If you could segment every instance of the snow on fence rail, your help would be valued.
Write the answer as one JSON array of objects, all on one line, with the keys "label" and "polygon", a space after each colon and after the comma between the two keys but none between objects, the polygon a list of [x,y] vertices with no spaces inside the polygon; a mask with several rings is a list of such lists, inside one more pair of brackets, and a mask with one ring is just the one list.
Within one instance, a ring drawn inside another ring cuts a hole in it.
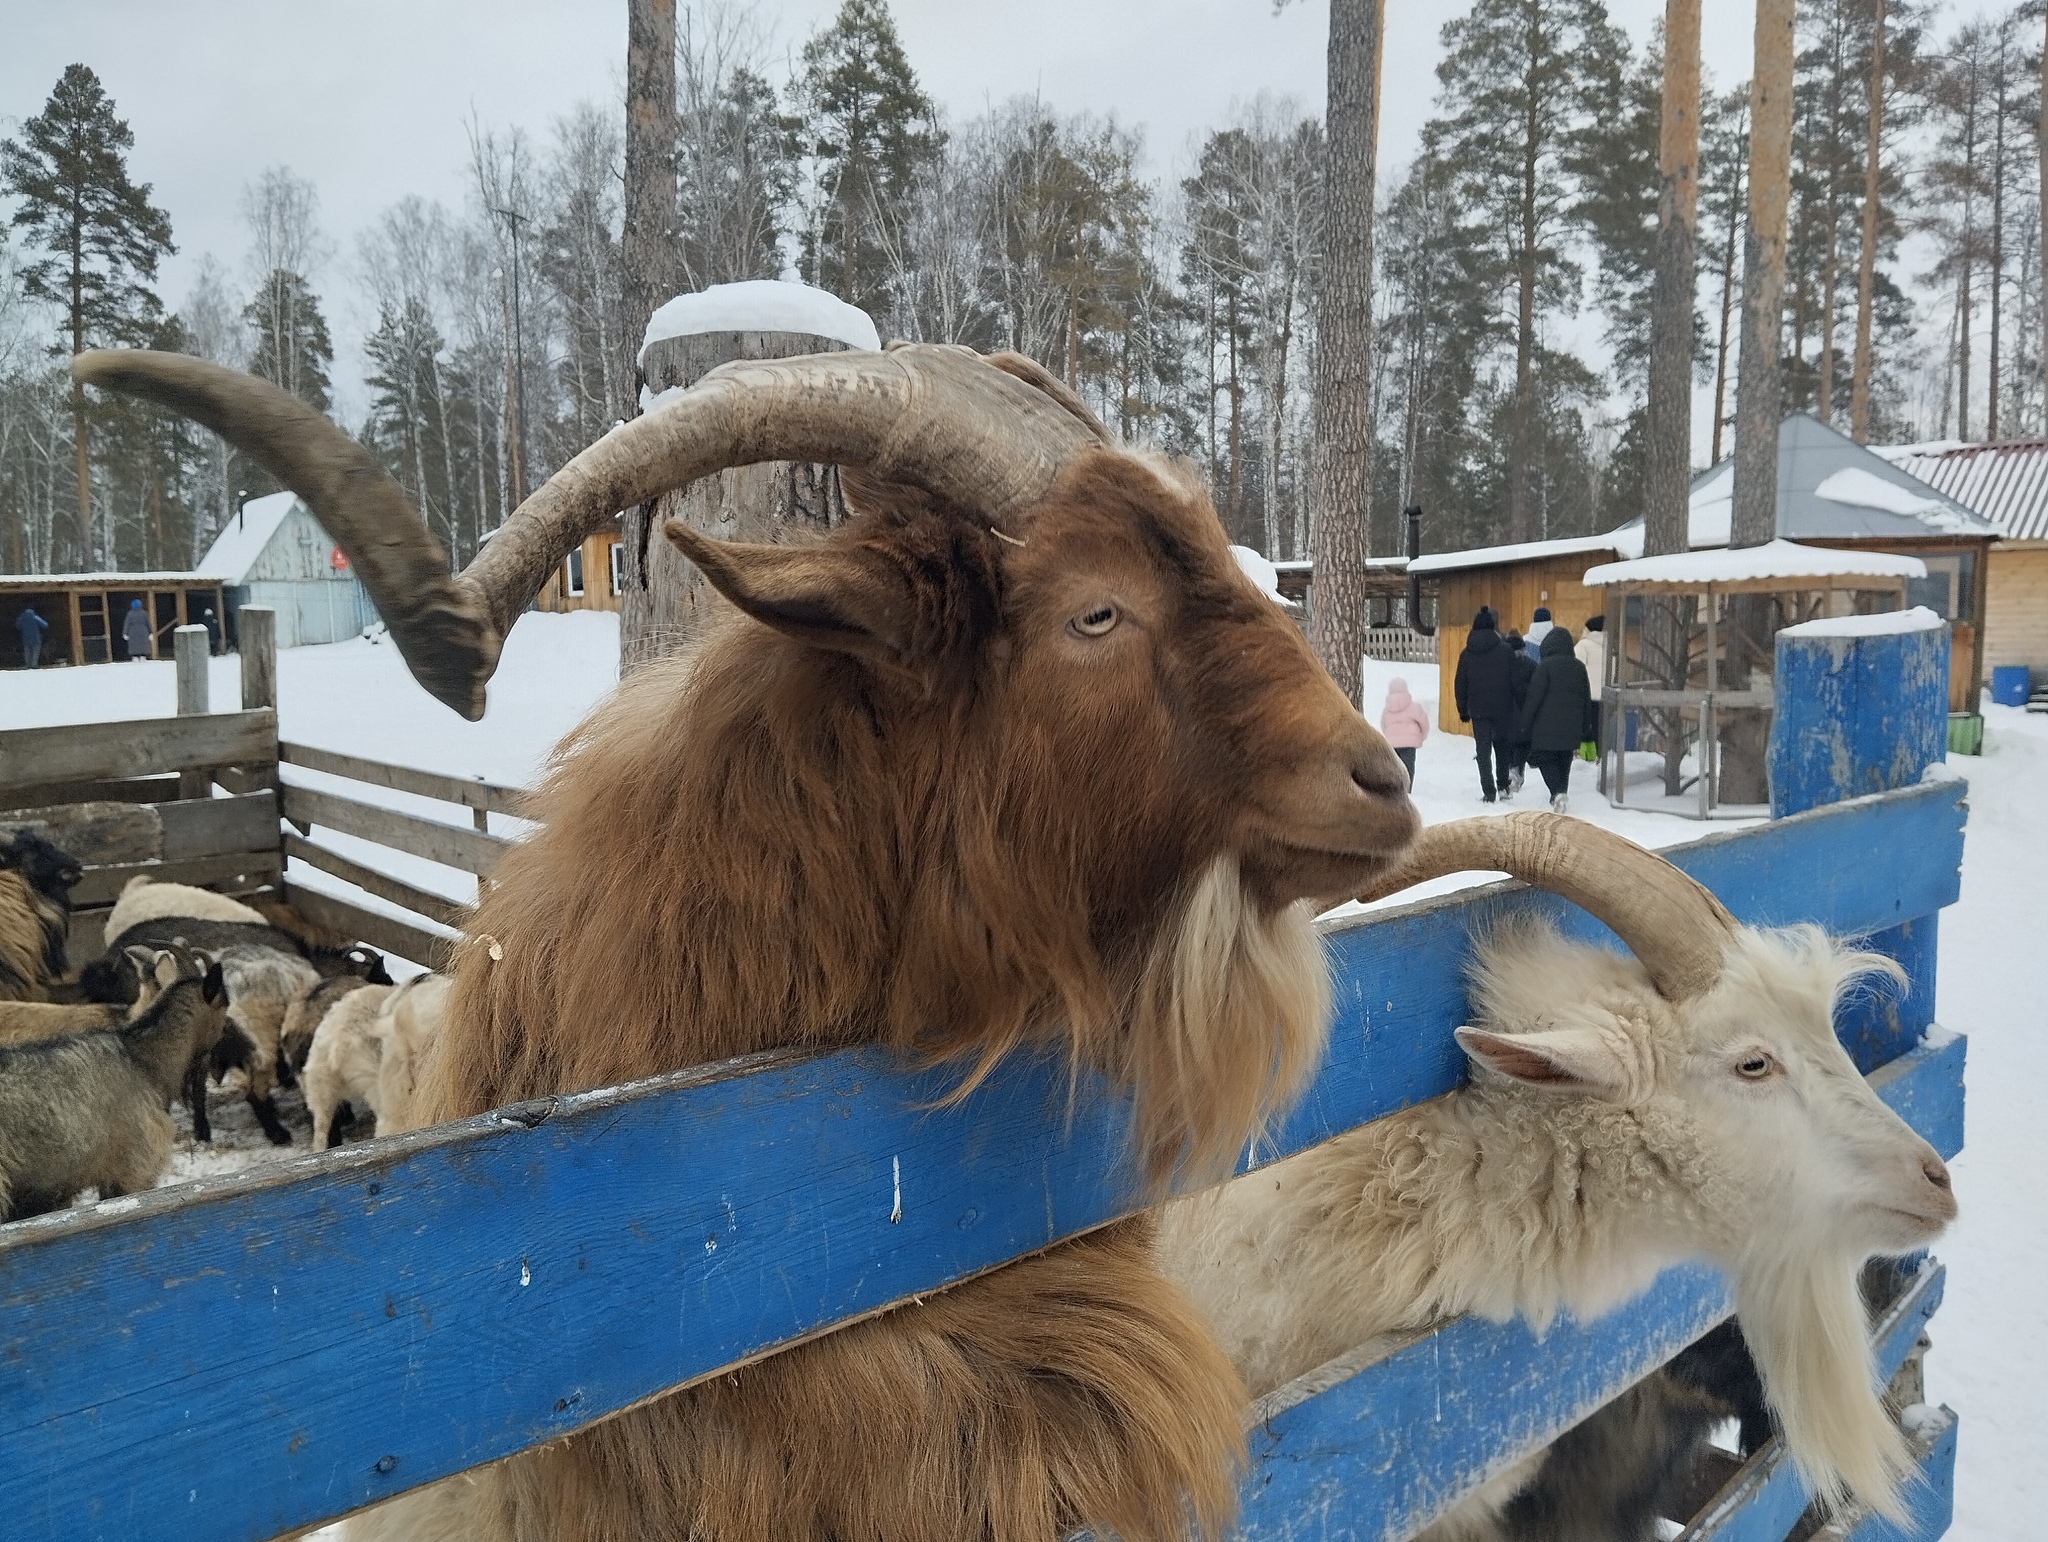
[{"label": "snow on fence rail", "polygon": [[[1089,1087],[1073,1105],[1058,1067],[1020,1060],[956,1105],[935,1107],[949,1080],[858,1051],[821,1056],[774,1053],[618,1088],[515,1105],[475,1119],[0,1228],[0,1511],[17,1537],[249,1539],[303,1526],[563,1434],[670,1387],[694,1382],[1091,1229],[1129,1211],[1123,1102]],[[1576,1422],[1728,1313],[1726,1290],[1711,1271],[1678,1269],[1630,1306],[1590,1323],[1559,1322],[1539,1343],[1524,1325],[1458,1320],[1368,1364],[1341,1360],[1273,1395],[1259,1408],[1239,1536],[1405,1536],[1504,1465]],[[1937,911],[1957,898],[1964,809],[1961,785],[1939,781],[1827,807],[1667,852],[1752,925],[1813,921],[1894,955],[1913,976],[1902,999],[1851,1003],[1839,1030],[1880,1094],[1947,1157],[1961,1148],[1963,1040],[1931,1033]],[[1601,925],[1556,897],[1508,882],[1325,925],[1337,1005],[1331,1052],[1314,1087],[1257,1159],[1265,1163],[1459,1085],[1469,937],[1510,910],[1548,915],[1565,935],[1614,941]],[[1785,1537],[1805,1499],[1771,1445],[1730,1478],[1686,1537],[1729,1542]],[[1917,1529],[1852,1530],[1857,1538],[1938,1536],[1947,1523],[1955,1428],[1946,1414],[1921,1427]],[[1904,1362],[1941,1292],[1938,1268],[1907,1274],[1878,1331],[1887,1374]]]}]

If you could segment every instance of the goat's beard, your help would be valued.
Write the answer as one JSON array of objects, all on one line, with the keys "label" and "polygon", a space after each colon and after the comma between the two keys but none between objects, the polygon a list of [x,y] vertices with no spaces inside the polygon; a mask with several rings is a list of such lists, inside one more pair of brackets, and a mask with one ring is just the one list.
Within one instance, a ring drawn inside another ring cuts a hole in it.
[{"label": "goat's beard", "polygon": [[1863,1253],[1837,1248],[1800,1258],[1795,1248],[1786,1256],[1747,1257],[1734,1272],[1738,1315],[1788,1451],[1808,1487],[1830,1507],[1843,1507],[1851,1496],[1889,1520],[1905,1521],[1900,1482],[1913,1468],[1909,1446],[1886,1410],[1877,1384],[1866,1311],[1858,1285]]},{"label": "goat's beard", "polygon": [[1228,1174],[1243,1149],[1263,1136],[1271,1119],[1291,1105],[1319,1065],[1328,1035],[1331,1001],[1327,966],[1308,901],[1263,911],[1241,880],[1237,859],[1226,852],[1211,861],[1188,890],[1143,960],[1109,1074],[1133,1092],[1132,1139],[1146,1182],[1157,1191],[1177,1177],[1195,1183],[1217,1181]]}]

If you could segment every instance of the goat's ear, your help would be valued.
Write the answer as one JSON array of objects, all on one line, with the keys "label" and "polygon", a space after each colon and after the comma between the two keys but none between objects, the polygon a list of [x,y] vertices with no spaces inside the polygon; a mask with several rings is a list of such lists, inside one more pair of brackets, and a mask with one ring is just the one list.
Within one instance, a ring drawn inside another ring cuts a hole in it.
[{"label": "goat's ear", "polygon": [[705,536],[678,519],[665,523],[664,534],[695,564],[719,593],[754,619],[800,641],[883,664],[900,666],[909,638],[914,601],[906,575],[874,553],[847,547],[790,547],[718,541]]},{"label": "goat's ear", "polygon": [[165,989],[177,981],[181,974],[181,961],[175,952],[167,950],[157,952],[153,961],[152,974],[159,989]]},{"label": "goat's ear", "polygon": [[208,964],[202,979],[202,994],[208,1005],[219,1006],[226,1002],[227,994],[222,967],[217,961]]},{"label": "goat's ear", "polygon": [[1466,1025],[1455,1030],[1458,1043],[1473,1062],[1507,1078],[1542,1090],[1614,1098],[1625,1097],[1632,1083],[1631,1069],[1609,1037],[1589,1027],[1555,1029],[1509,1035]]}]

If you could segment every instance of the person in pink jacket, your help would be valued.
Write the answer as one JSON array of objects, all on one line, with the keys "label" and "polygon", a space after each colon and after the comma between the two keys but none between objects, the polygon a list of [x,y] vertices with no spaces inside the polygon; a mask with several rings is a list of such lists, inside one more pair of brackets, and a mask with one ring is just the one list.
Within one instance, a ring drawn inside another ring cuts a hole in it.
[{"label": "person in pink jacket", "polygon": [[1382,733],[1407,770],[1412,789],[1414,781],[1417,748],[1426,740],[1431,728],[1428,712],[1412,699],[1406,680],[1397,677],[1390,681],[1380,723]]}]

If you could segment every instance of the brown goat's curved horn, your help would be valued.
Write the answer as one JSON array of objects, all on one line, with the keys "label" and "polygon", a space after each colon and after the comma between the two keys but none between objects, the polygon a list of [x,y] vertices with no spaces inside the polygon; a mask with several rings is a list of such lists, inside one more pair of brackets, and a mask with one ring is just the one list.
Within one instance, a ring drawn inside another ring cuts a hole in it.
[{"label": "brown goat's curved horn", "polygon": [[[402,490],[355,440],[316,410],[268,382],[188,355],[137,350],[93,350],[76,355],[70,368],[77,381],[151,400],[209,428],[250,456],[303,500],[347,555],[416,678],[437,698],[473,718],[481,713],[481,684],[495,668],[503,636],[488,607],[451,575],[449,558],[422,523]],[[465,710],[474,691],[477,711]]]},{"label": "brown goat's curved horn", "polygon": [[857,351],[722,365],[661,409],[626,424],[584,450],[519,507],[461,575],[450,578],[444,555],[395,484],[334,424],[270,384],[185,355],[105,350],[82,353],[71,364],[79,381],[147,397],[214,428],[297,491],[350,557],[417,679],[441,700],[471,719],[479,717],[504,634],[564,556],[619,511],[728,467],[778,460],[834,462],[918,488],[993,527],[1016,527],[1071,459],[1096,439],[1064,404],[962,349],[908,344],[885,353]]},{"label": "brown goat's curved horn", "polygon": [[1627,943],[1668,1000],[1682,1000],[1707,992],[1720,977],[1725,947],[1738,925],[1710,890],[1658,855],[1618,835],[1585,822],[1545,811],[1490,818],[1471,818],[1425,828],[1407,860],[1359,899],[1376,900],[1435,877],[1462,871],[1500,871],[1568,899],[1603,922]]}]

